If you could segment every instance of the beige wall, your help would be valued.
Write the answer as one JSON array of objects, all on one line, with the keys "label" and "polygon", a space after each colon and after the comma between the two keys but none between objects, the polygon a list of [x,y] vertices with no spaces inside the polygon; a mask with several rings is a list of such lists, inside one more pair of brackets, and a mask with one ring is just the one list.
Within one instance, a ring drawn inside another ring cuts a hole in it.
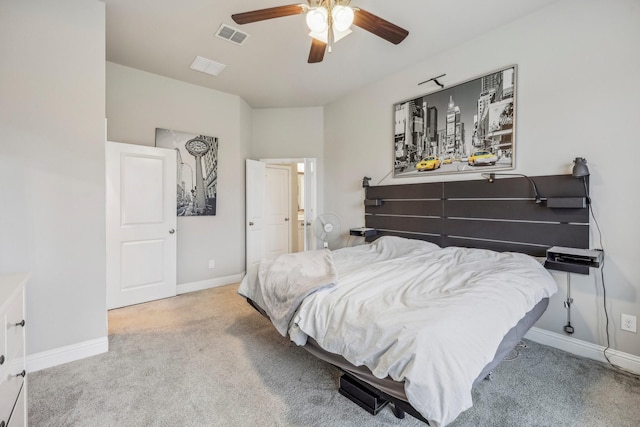
[{"label": "beige wall", "polygon": [[104,151],[105,59],[105,4],[99,1],[81,0],[48,1],[42,0],[2,0],[0,4],[0,198],[0,275],[24,270],[33,273],[26,287],[26,314],[28,327],[26,351],[30,354],[98,339],[103,352],[107,346],[105,259],[105,159]]},{"label": "beige wall", "polygon": [[[451,85],[511,64],[518,64],[517,135],[516,172],[531,175],[570,173],[573,157],[586,157],[590,168],[593,209],[601,226],[606,253],[605,278],[613,348],[640,356],[639,335],[619,330],[620,313],[629,313],[640,317],[640,252],[638,244],[640,233],[637,223],[640,201],[633,193],[638,180],[633,162],[640,157],[636,123],[640,113],[640,81],[637,76],[640,65],[640,55],[635,54],[640,36],[640,3],[633,0],[621,0],[613,2],[568,0],[556,3],[532,15],[495,30],[367,87],[325,108],[325,188],[342,188],[339,192],[326,192],[325,202],[328,210],[335,210],[349,226],[362,225],[363,215],[361,177],[368,174],[374,185],[391,170],[393,153],[392,104],[424,94],[435,89],[416,85],[428,77],[446,73],[443,83]],[[590,276],[572,275],[572,324],[575,328],[574,338],[605,346],[602,283],[594,270]],[[554,273],[561,291],[553,297],[549,308],[537,326],[559,334],[566,323],[566,311],[562,305],[566,295],[566,275]],[[478,173],[427,179],[384,179],[383,185],[442,179],[481,179]],[[592,247],[601,245],[594,231]]]},{"label": "beige wall", "polygon": [[317,158],[317,212],[322,213],[324,208],[324,107],[307,107],[305,108],[288,108],[254,109],[252,113],[252,134],[251,159],[301,158]]},{"label": "beige wall", "polygon": [[[244,271],[245,246],[244,237],[244,160],[249,155],[251,108],[237,96],[193,85],[108,62],[107,67],[107,90],[106,103],[108,140],[113,141],[151,146],[155,146],[155,128],[162,128],[219,137],[217,211],[215,216],[191,217],[179,217],[177,227],[177,281],[179,285],[238,275]],[[211,258],[215,261],[216,269],[208,269],[208,262]]]}]

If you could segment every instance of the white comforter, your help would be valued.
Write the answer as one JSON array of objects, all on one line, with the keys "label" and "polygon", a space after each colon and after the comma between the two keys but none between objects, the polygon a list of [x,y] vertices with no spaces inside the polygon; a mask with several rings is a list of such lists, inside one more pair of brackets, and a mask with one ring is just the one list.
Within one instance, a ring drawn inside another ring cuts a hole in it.
[{"label": "white comforter", "polygon": [[294,313],[305,297],[321,289],[333,287],[337,281],[337,277],[331,251],[326,249],[279,255],[276,259],[264,260],[259,264],[258,279],[264,301],[263,308],[280,334],[285,337]]},{"label": "white comforter", "polygon": [[[552,277],[534,258],[521,254],[451,247],[442,249],[431,243],[385,236],[371,244],[334,251],[333,257],[338,276],[337,287],[312,294],[303,301],[293,319],[289,332],[292,340],[302,346],[310,335],[327,351],[341,355],[354,365],[366,365],[378,378],[390,377],[397,381],[404,381],[408,401],[436,426],[444,426],[472,405],[471,392],[472,384],[486,365],[491,361],[502,338],[536,303],[556,292],[557,287]],[[240,293],[251,298],[246,292],[241,284]]]}]

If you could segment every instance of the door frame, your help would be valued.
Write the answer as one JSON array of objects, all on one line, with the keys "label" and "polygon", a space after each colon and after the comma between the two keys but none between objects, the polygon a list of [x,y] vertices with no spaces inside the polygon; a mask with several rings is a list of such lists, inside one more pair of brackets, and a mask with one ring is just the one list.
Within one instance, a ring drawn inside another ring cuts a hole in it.
[{"label": "door frame", "polygon": [[246,159],[245,182],[245,267],[247,271],[253,266],[257,265],[264,256],[264,219],[266,188],[266,163],[251,159]]}]

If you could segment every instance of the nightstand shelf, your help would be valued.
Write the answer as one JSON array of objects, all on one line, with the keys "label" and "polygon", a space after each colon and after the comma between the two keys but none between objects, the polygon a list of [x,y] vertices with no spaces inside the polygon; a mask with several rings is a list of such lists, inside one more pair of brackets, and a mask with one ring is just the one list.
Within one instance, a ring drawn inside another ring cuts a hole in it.
[{"label": "nightstand shelf", "polygon": [[377,231],[375,228],[361,227],[357,227],[355,228],[351,228],[349,233],[352,237],[353,236],[369,237],[377,235]]},{"label": "nightstand shelf", "polygon": [[549,269],[568,272],[589,275],[589,267],[598,268],[602,262],[603,258],[603,250],[598,250],[584,249],[564,247],[555,246],[548,249],[546,253],[547,257],[545,261],[544,266]]}]

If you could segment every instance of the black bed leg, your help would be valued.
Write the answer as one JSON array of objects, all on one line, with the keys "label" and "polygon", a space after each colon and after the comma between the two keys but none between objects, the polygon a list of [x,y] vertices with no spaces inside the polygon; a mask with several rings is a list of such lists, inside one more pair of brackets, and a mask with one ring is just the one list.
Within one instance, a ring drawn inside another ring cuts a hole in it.
[{"label": "black bed leg", "polygon": [[400,419],[404,419],[405,418],[405,414],[404,410],[400,409],[397,405],[393,404],[392,407],[392,411],[396,418]]}]

